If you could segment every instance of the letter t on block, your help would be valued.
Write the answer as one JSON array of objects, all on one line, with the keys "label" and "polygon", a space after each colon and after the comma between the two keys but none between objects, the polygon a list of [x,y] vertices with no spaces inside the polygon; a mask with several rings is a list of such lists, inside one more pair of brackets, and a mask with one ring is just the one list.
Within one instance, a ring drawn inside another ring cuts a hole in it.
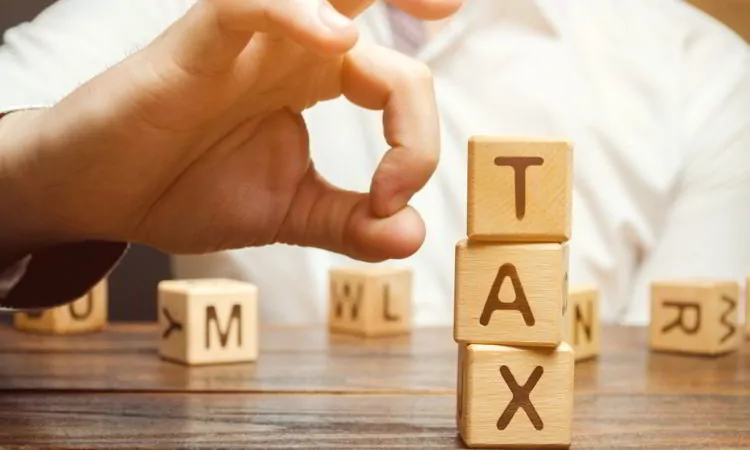
[{"label": "letter t on block", "polygon": [[569,240],[571,232],[572,188],[572,149],[569,143],[562,141],[525,141],[486,136],[476,136],[469,141],[468,172],[468,238],[473,241],[531,242],[564,242]]},{"label": "letter t on block", "polygon": [[190,365],[256,361],[258,352],[257,288],[251,284],[228,280],[182,280],[160,282],[158,312],[161,340],[158,352],[164,359]]}]

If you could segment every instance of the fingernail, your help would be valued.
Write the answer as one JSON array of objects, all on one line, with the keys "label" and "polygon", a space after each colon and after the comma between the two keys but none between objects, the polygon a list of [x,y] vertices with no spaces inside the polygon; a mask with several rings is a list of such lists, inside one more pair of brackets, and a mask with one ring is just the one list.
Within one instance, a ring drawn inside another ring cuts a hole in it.
[{"label": "fingernail", "polygon": [[326,1],[321,3],[319,10],[320,19],[324,26],[334,32],[339,32],[349,28],[352,24],[352,20],[338,12],[337,10]]}]

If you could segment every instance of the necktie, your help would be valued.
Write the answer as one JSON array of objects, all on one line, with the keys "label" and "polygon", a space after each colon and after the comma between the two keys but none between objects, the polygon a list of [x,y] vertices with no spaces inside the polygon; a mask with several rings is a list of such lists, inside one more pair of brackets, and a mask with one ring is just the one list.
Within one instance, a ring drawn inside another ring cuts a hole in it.
[{"label": "necktie", "polygon": [[394,49],[411,56],[415,56],[427,40],[426,31],[424,25],[420,20],[413,17],[386,2],[387,7],[388,17],[393,36]]}]

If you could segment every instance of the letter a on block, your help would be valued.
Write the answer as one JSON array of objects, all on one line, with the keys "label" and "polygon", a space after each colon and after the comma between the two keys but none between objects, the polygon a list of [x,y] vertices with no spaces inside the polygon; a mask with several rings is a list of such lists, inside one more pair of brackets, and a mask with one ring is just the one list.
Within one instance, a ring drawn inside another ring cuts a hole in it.
[{"label": "letter a on block", "polygon": [[457,342],[508,345],[554,347],[562,342],[565,329],[565,307],[568,297],[567,282],[568,256],[566,244],[548,244],[500,245],[462,241],[456,247],[456,266],[454,309],[454,337]]},{"label": "letter a on block", "polygon": [[[516,267],[509,263],[507,263],[500,267],[487,299],[483,312],[480,318],[480,322],[483,326],[487,326],[490,322],[491,317],[494,312],[500,310],[516,310],[520,312],[527,326],[533,326],[536,322],[532,311],[527,299],[520,279]],[[506,278],[510,278],[515,294],[515,301],[508,303],[504,303],[499,298],[502,285]]]}]

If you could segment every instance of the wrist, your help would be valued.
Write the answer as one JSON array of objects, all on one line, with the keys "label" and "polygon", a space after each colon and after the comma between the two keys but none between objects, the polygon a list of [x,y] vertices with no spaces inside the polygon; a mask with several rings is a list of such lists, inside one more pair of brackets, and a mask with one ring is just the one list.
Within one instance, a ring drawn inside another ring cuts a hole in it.
[{"label": "wrist", "polygon": [[27,169],[35,163],[34,159],[36,154],[35,147],[39,143],[40,118],[45,110],[27,110],[8,114],[0,118],[0,264],[22,258],[26,255],[43,248],[72,241],[59,227],[54,226],[54,221],[45,216],[45,210],[33,192],[35,183],[34,176],[30,175]]}]

